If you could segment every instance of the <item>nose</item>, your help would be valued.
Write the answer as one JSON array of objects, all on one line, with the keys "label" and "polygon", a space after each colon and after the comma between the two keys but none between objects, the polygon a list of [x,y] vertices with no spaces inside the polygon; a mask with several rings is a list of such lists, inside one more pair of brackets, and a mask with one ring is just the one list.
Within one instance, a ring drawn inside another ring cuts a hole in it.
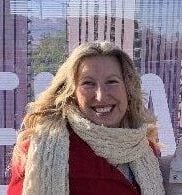
[{"label": "nose", "polygon": [[103,98],[104,100],[107,94],[106,90],[104,86],[98,86],[96,90],[96,100],[100,102],[101,100],[102,102]]}]

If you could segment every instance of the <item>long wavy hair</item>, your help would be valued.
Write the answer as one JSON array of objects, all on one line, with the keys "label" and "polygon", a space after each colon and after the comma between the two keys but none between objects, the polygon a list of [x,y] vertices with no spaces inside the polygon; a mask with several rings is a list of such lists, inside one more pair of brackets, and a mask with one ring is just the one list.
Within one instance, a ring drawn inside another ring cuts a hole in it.
[{"label": "long wavy hair", "polygon": [[[63,111],[70,103],[75,102],[74,93],[76,86],[76,80],[78,68],[82,61],[86,58],[96,56],[113,56],[117,58],[121,66],[121,70],[126,88],[127,92],[128,103],[128,107],[125,115],[123,121],[128,121],[122,123],[121,126],[123,127],[127,125],[131,128],[137,128],[144,123],[149,122],[151,123],[154,119],[145,109],[143,103],[143,95],[141,89],[141,84],[140,79],[137,73],[132,61],[128,55],[119,48],[115,46],[108,42],[96,42],[92,43],[85,43],[80,45],[76,48],[65,62],[61,65],[52,81],[51,85],[42,93],[40,95],[37,100],[28,104],[27,109],[27,113],[24,118],[21,132],[18,138],[16,146],[20,145],[22,141],[30,137],[34,132],[35,128],[38,123],[43,123],[45,120],[51,123],[58,121],[63,115]],[[16,148],[14,151],[14,156],[20,155],[20,151],[16,152]]]}]

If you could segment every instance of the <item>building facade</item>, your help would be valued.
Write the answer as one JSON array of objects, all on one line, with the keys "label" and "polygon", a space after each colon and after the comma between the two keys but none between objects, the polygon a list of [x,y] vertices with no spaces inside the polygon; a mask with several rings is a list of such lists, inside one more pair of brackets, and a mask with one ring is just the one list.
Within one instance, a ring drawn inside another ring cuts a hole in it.
[{"label": "building facade", "polygon": [[[67,18],[68,28],[68,42],[69,54],[78,44],[85,42],[90,42],[98,40],[98,41],[102,41],[106,40],[114,43],[121,48],[123,48],[133,59],[133,50],[134,28],[134,8],[132,11],[132,7],[134,7],[134,0],[128,1],[122,2],[124,1],[102,0],[80,1],[75,2],[74,0],[70,0],[68,4]],[[127,11],[131,8],[129,12]]]},{"label": "building facade", "polygon": [[[30,96],[30,78],[29,74],[30,68],[30,64],[28,61],[28,46],[29,42],[28,37],[28,32],[27,28],[30,21],[26,17],[21,15],[11,14],[10,5],[10,0],[1,0],[0,3],[0,72],[12,72],[17,74],[19,81],[19,85],[17,89],[6,91],[0,91],[0,128],[12,128],[17,130],[20,126],[27,101]],[[10,146],[0,146],[0,185],[7,183],[8,176],[5,169],[6,169],[8,165],[11,148]]]},{"label": "building facade", "polygon": [[180,0],[174,1],[168,0],[164,1],[136,0],[135,19],[136,23],[135,27],[134,60],[136,65],[141,75],[148,73],[153,73],[159,76],[163,81],[165,87],[166,95],[170,112],[171,120],[173,127],[175,136],[177,137],[179,126],[178,120],[179,122],[178,111],[179,104],[180,84],[181,64],[182,56],[182,37],[181,30],[182,22],[180,18],[182,17],[180,10],[182,3]]}]

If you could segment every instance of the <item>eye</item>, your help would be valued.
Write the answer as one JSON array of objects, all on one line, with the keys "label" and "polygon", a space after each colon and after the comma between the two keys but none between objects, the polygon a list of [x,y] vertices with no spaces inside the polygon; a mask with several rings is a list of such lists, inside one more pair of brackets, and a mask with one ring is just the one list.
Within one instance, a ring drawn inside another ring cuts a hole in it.
[{"label": "eye", "polygon": [[94,86],[96,84],[92,81],[83,81],[81,85],[90,86]]},{"label": "eye", "polygon": [[115,84],[119,83],[119,81],[115,79],[111,79],[113,80],[109,80],[105,83],[110,84]]}]

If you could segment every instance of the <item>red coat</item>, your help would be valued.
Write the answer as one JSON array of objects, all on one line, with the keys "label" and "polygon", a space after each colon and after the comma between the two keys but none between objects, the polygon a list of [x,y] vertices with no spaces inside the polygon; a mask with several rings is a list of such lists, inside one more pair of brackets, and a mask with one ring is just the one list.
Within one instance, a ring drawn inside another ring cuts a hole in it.
[{"label": "red coat", "polygon": [[[140,190],[139,186],[135,183],[136,184],[131,184],[118,169],[111,165],[103,158],[96,155],[86,142],[85,142],[80,138],[71,130],[70,137],[69,172],[70,195],[86,195],[84,194],[91,195],[135,195],[140,194]],[[18,165],[12,167],[12,176],[8,188],[8,195],[21,195],[22,190],[23,178],[18,172],[22,172],[18,166]],[[24,151],[27,152],[28,150],[29,142],[25,142],[22,147],[24,147]]]}]

